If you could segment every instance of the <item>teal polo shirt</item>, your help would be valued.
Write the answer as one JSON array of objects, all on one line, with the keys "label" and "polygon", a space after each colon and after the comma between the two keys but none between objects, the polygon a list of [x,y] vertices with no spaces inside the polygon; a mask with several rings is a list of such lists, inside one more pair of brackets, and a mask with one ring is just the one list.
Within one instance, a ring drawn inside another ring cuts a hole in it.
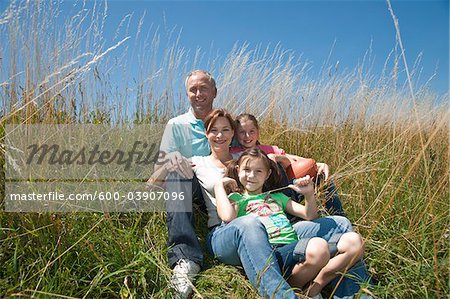
[{"label": "teal polo shirt", "polygon": [[188,112],[171,119],[169,121],[165,128],[160,147],[160,150],[166,153],[177,151],[181,153],[184,157],[189,158],[193,156],[208,156],[211,152],[209,144],[207,140],[203,120],[195,118],[191,107]]}]

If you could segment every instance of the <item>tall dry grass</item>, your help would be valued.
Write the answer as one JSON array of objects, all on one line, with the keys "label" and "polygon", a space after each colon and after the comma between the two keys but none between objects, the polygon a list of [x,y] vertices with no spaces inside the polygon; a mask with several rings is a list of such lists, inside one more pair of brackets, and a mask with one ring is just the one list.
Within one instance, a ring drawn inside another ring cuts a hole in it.
[{"label": "tall dry grass", "polygon": [[[190,52],[181,46],[179,32],[147,25],[145,16],[125,15],[112,37],[103,33],[110,27],[106,2],[75,2],[69,15],[63,15],[58,3],[42,1],[13,2],[0,18],[0,53],[1,137],[5,138],[3,126],[8,123],[109,123],[113,126],[123,123],[162,123],[187,108],[183,87],[184,74],[199,67],[210,69],[217,77],[219,94],[214,105],[226,108],[236,115],[244,111],[255,114],[262,122],[262,142],[278,145],[287,151],[329,163],[349,218],[366,239],[366,260],[374,277],[379,283],[373,291],[375,296],[385,298],[444,298],[448,296],[449,176],[448,95],[437,96],[426,86],[413,86],[412,94],[408,83],[400,80],[405,69],[398,44],[386,61],[382,76],[376,76],[370,72],[373,61],[369,53],[353,71],[341,70],[338,64],[326,63],[319,77],[311,75],[311,66],[294,52],[284,50],[281,46],[267,47],[238,44],[223,58],[199,50]],[[77,297],[166,298],[169,272],[165,255],[166,232],[163,214],[110,214],[74,213],[56,215],[40,214],[19,214],[0,212],[1,269],[0,274],[0,294],[5,297]],[[248,298],[256,295],[242,273],[207,257],[207,267],[196,283],[196,298]],[[409,70],[413,81],[420,75],[420,64]],[[199,228],[199,235],[204,243],[205,230]]]}]

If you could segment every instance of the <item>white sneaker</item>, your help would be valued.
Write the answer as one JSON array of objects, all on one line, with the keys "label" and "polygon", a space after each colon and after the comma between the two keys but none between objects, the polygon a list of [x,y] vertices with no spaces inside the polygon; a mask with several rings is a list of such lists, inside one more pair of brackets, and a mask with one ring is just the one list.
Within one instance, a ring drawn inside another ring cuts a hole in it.
[{"label": "white sneaker", "polygon": [[309,297],[312,299],[323,299],[322,295],[321,294],[321,293],[318,294],[313,297]]},{"label": "white sneaker", "polygon": [[193,281],[196,275],[200,270],[200,266],[194,262],[186,259],[180,259],[177,263],[173,270],[173,274],[171,280],[171,284],[174,290],[176,291],[177,295],[175,298],[179,298],[186,299],[192,293],[193,287],[192,281]]}]

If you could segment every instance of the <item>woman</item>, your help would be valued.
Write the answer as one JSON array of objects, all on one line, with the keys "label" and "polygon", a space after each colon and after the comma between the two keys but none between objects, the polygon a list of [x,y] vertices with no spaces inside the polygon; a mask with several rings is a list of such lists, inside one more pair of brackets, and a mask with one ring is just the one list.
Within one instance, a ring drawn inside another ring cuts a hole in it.
[{"label": "woman", "polygon": [[207,240],[207,246],[211,253],[223,263],[231,265],[242,265],[251,283],[255,286],[262,297],[277,298],[297,298],[290,286],[283,277],[275,255],[269,242],[265,228],[261,222],[252,216],[247,216],[238,218],[225,225],[217,215],[214,188],[215,183],[224,177],[226,166],[233,158],[229,151],[229,147],[234,135],[234,124],[232,116],[222,109],[216,109],[209,114],[205,120],[206,135],[211,148],[211,155],[204,157],[191,157],[194,165],[194,171],[202,187],[203,196],[208,210],[208,226],[210,230]]}]

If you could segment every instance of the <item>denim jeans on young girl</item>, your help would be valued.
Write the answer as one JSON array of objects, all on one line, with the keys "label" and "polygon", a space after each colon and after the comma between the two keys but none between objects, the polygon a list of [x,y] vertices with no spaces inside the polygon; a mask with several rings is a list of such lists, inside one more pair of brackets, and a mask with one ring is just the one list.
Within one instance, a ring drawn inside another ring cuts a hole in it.
[{"label": "denim jeans on young girl", "polygon": [[207,240],[208,250],[220,261],[229,265],[242,265],[247,276],[254,287],[258,289],[259,295],[265,298],[289,298],[296,299],[297,297],[290,286],[283,277],[282,273],[273,249],[269,242],[266,230],[264,226],[257,218],[252,215],[247,215],[235,219],[227,224],[222,224],[212,229],[208,235]]},{"label": "denim jeans on young girl", "polygon": [[[293,225],[300,239],[305,238],[321,237],[330,243],[335,235],[353,231],[351,223],[347,218],[340,216],[328,216],[309,221],[299,221]],[[336,278],[328,284],[326,288],[332,291],[336,288],[333,299],[353,298],[353,295],[359,292],[361,283],[370,283],[371,279],[366,266],[361,258],[354,266],[350,268],[339,283],[340,277]]]}]

